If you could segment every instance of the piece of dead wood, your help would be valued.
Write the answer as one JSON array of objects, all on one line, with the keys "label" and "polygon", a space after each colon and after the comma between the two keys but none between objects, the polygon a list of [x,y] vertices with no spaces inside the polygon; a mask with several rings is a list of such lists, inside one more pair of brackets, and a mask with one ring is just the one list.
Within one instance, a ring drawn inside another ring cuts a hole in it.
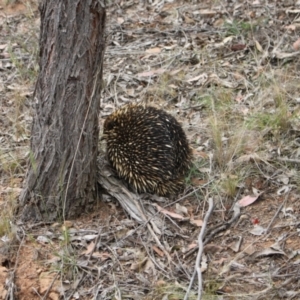
[{"label": "piece of dead wood", "polygon": [[97,178],[98,182],[110,195],[116,199],[127,213],[136,221],[141,224],[146,224],[148,230],[158,246],[164,253],[168,259],[168,261],[171,261],[171,257],[159,240],[156,233],[161,233],[163,230],[163,222],[159,219],[159,214],[155,214],[146,206],[142,205],[139,195],[136,194],[129,191],[122,181],[113,176],[113,172],[110,167],[103,158],[98,158],[98,173]]}]

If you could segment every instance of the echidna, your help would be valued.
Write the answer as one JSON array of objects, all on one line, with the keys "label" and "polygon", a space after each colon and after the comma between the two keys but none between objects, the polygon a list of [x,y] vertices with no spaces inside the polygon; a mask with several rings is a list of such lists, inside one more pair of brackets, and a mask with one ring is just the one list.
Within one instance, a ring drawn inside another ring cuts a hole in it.
[{"label": "echidna", "polygon": [[184,176],[189,167],[191,159],[191,151],[185,134],[182,128],[178,122],[174,117],[162,110],[149,106],[144,106],[140,104],[130,104],[122,107],[109,115],[105,121],[104,126],[103,138],[107,143],[107,155],[108,159],[120,178],[122,178],[139,193],[147,192],[164,196],[168,196],[177,194],[182,190],[184,181]]}]

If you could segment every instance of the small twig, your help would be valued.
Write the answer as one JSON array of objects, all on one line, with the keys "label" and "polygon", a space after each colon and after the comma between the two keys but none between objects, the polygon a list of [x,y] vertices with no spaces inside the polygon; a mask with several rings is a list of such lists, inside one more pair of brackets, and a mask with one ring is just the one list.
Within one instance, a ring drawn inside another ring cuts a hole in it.
[{"label": "small twig", "polygon": [[198,237],[198,252],[195,265],[195,269],[191,279],[190,282],[189,286],[185,295],[184,300],[187,300],[194,280],[197,272],[198,274],[198,295],[197,300],[200,300],[202,295],[202,275],[200,265],[202,255],[203,251],[203,240],[206,229],[207,223],[210,216],[214,207],[212,198],[209,198],[209,208],[205,216],[202,227],[200,233]]},{"label": "small twig", "polygon": [[300,164],[300,160],[299,159],[295,159],[285,158],[278,157],[278,160],[285,162],[297,163]]},{"label": "small twig", "polygon": [[154,239],[159,248],[163,251],[166,256],[168,260],[168,262],[171,262],[172,260],[169,254],[166,250],[164,246],[163,246],[154,232],[151,227],[149,223],[147,223],[147,228],[150,233]]},{"label": "small twig", "polygon": [[80,279],[79,277],[78,279],[70,294],[68,295],[69,296],[63,299],[69,300],[74,296],[72,295],[76,292],[74,291],[77,291],[79,285],[82,281],[85,276],[85,273],[82,272],[80,275]]},{"label": "small twig", "polygon": [[298,222],[294,222],[283,224],[277,225],[273,228],[281,228],[285,227],[298,226],[300,225],[300,221]]},{"label": "small twig", "polygon": [[[147,247],[146,243],[143,242],[142,244],[144,247],[145,251],[146,251],[149,258],[158,269],[163,273],[165,277],[170,277],[170,272],[166,270],[158,263],[157,262],[154,257],[154,255],[151,255],[151,254],[148,247]],[[153,253],[153,248],[152,251]]]},{"label": "small twig", "polygon": [[237,213],[239,214],[234,214],[231,219],[227,222],[226,222],[221,225],[217,225],[209,230],[209,232],[207,232],[204,244],[206,244],[210,241],[213,236],[220,232],[225,230],[233,224],[236,220],[236,219],[240,217],[241,213]]},{"label": "small twig", "polygon": [[25,239],[25,233],[23,229],[22,227],[22,229],[23,235],[18,248],[16,256],[16,261],[13,270],[10,275],[9,283],[8,292],[5,298],[5,300],[12,300],[14,299],[14,295],[15,283],[14,285],[15,273],[16,273],[19,262],[20,254],[21,247],[24,245]]},{"label": "small twig", "polygon": [[48,297],[48,295],[51,290],[54,283],[58,277],[58,273],[56,273],[56,274],[47,290],[42,298],[42,300],[46,300]]},{"label": "small twig", "polygon": [[90,253],[88,257],[87,263],[88,262],[90,261],[93,254],[95,250],[99,240],[102,230],[102,228],[100,228],[98,232],[98,234],[95,240],[93,248]]},{"label": "small twig", "polygon": [[280,212],[282,208],[285,204],[288,198],[289,192],[285,195],[285,198],[281,205],[280,205],[272,219],[269,224],[265,231],[265,234],[267,234],[276,217],[277,217]]},{"label": "small twig", "polygon": [[32,287],[32,289],[41,300],[42,300],[42,297],[39,293],[35,287]]},{"label": "small twig", "polygon": [[176,200],[169,203],[163,206],[165,208],[166,208],[175,204],[191,196],[198,191],[209,185],[209,184],[213,182],[213,180],[210,181],[204,184],[199,187],[194,189],[190,192],[181,197]]},{"label": "small twig", "polygon": [[52,222],[46,222],[42,221],[44,222],[32,223],[34,224],[29,224],[27,225],[26,223],[26,230],[30,230],[36,227],[46,226],[51,225],[54,223]]}]

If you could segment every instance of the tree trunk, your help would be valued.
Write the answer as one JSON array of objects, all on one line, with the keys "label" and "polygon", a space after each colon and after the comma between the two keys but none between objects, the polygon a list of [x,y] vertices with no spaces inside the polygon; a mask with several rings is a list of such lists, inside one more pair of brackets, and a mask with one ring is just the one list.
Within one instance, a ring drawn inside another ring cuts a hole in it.
[{"label": "tree trunk", "polygon": [[22,219],[36,221],[51,221],[59,219],[73,218],[92,207],[96,197],[96,163],[98,147],[100,98],[104,45],[105,10],[98,0],[43,0],[40,9],[41,18],[39,75],[37,79],[34,95],[35,110],[32,127],[30,165],[26,177],[23,191],[20,197],[20,202],[22,210]]}]

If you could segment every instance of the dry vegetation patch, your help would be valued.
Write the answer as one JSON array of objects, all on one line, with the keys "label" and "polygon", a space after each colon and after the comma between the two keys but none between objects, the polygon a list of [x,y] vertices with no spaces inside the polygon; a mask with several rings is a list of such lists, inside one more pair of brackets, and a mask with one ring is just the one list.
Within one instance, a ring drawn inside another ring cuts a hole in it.
[{"label": "dry vegetation patch", "polygon": [[[94,213],[64,224],[45,224],[29,225],[19,224],[13,217],[26,169],[26,162],[30,160],[29,143],[33,104],[32,93],[38,70],[37,65],[39,18],[35,1],[0,1],[0,165],[0,234],[1,240],[0,299],[9,299],[10,292],[20,299],[183,299],[195,267],[198,233],[211,197],[214,202],[214,210],[209,220],[201,266],[203,273],[203,299],[298,299],[300,292],[299,184],[300,126],[299,51],[298,47],[300,7],[299,1],[193,1],[132,1],[111,1],[108,6],[107,29],[107,46],[104,64],[104,88],[101,99],[102,112],[100,122],[117,107],[129,102],[140,101],[165,109],[181,122],[193,149],[194,164],[186,179],[187,187],[186,192],[173,202],[144,195],[142,205],[153,213],[153,220],[139,223],[129,217],[108,192],[104,194]],[[198,283],[196,279],[188,299],[197,299]],[[245,206],[236,205],[242,199]]]}]

